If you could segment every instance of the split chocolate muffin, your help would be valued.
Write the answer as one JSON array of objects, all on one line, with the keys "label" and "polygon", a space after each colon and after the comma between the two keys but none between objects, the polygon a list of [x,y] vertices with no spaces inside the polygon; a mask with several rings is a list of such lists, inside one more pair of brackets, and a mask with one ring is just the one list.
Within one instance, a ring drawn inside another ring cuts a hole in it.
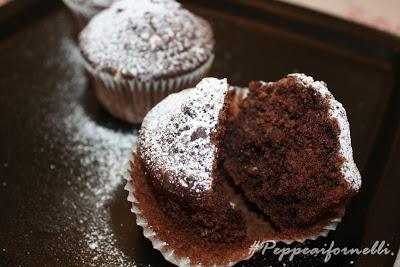
[{"label": "split chocolate muffin", "polygon": [[249,92],[229,86],[226,81],[213,78],[205,78],[194,88],[170,95],[149,112],[142,125],[127,187],[138,225],[143,227],[145,235],[167,260],[179,266],[228,266],[252,256],[254,241],[281,240],[287,242],[314,239],[335,228],[338,220],[343,216],[346,203],[360,188],[361,178],[352,157],[349,127],[343,107],[331,95],[324,84],[302,74],[293,74],[275,83],[251,82]]}]

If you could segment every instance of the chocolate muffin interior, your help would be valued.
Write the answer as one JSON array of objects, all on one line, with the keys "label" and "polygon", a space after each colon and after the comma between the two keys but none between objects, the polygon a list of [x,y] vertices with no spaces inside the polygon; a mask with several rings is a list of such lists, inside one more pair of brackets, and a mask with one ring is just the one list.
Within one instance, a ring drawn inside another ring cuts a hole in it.
[{"label": "chocolate muffin interior", "polygon": [[236,110],[234,115],[228,123],[223,142],[224,156],[220,159],[228,175],[242,191],[246,199],[257,207],[272,223],[275,229],[282,232],[295,229],[305,228],[326,218],[333,217],[354,192],[344,178],[341,168],[345,159],[341,156],[339,139],[340,131],[337,120],[329,116],[330,108],[328,100],[315,90],[299,82],[292,82],[285,79],[274,83],[254,82],[250,83],[250,92]]}]

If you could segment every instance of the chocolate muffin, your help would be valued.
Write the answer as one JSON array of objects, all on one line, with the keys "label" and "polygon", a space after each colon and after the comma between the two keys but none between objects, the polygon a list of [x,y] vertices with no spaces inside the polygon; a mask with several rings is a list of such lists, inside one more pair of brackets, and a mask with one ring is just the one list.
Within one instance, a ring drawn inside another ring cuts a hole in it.
[{"label": "chocolate muffin", "polygon": [[276,83],[251,82],[249,91],[229,86],[226,81],[213,78],[203,79],[195,88],[172,94],[150,111],[143,122],[127,186],[133,211],[137,217],[137,224],[143,227],[145,235],[167,260],[179,266],[228,266],[252,256],[255,241],[279,240],[287,243],[325,236],[343,216],[346,203],[360,188],[361,178],[352,157],[349,127],[343,106],[334,99],[324,84],[302,74],[292,74]]},{"label": "chocolate muffin", "polygon": [[109,7],[115,2],[119,0],[63,0],[66,6],[71,10],[78,32],[83,29],[91,18],[101,11]]},{"label": "chocolate muffin", "polygon": [[152,107],[169,94],[190,87],[198,82],[207,72],[214,58],[213,54],[214,40],[212,29],[206,21],[185,9],[178,3],[172,0],[123,0],[116,2],[113,6],[94,17],[80,35],[79,43],[85,64],[100,103],[112,114],[118,118],[135,123],[140,123],[145,115]]}]

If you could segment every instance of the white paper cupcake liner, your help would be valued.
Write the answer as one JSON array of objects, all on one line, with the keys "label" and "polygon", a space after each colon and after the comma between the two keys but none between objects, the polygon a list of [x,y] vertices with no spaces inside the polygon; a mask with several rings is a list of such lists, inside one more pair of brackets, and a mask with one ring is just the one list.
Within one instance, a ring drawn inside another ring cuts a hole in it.
[{"label": "white paper cupcake liner", "polygon": [[[143,235],[149,240],[150,240],[154,249],[158,250],[167,261],[180,267],[209,267],[208,265],[192,264],[190,259],[187,257],[181,257],[177,256],[174,250],[168,246],[167,242],[159,239],[156,232],[148,225],[148,221],[143,217],[139,206],[139,202],[135,196],[136,189],[133,185],[131,175],[130,177],[131,170],[129,169],[127,177],[127,182],[124,189],[128,191],[128,195],[127,200],[132,203],[131,212],[135,214],[136,218],[136,224],[143,228]],[[336,230],[338,224],[341,220],[341,218],[332,219],[332,223],[324,227],[322,231],[317,235],[311,236],[306,238],[289,240],[290,239],[277,239],[259,240],[258,247],[249,248],[249,254],[241,259],[236,261],[232,261],[224,265],[212,265],[216,267],[233,266],[239,262],[250,259],[255,253],[261,251],[263,248],[263,242],[268,242],[273,241],[278,242],[282,242],[288,245],[294,242],[303,243],[308,240],[315,240],[320,237],[326,237],[330,231]],[[133,160],[132,158],[130,166],[133,166]]]},{"label": "white paper cupcake liner", "polygon": [[[127,182],[124,189],[128,191],[128,195],[127,200],[132,203],[131,212],[135,214],[136,218],[136,224],[143,228],[143,235],[149,240],[150,240],[154,249],[158,250],[167,261],[177,266],[182,267],[206,267],[205,265],[197,264],[192,264],[190,259],[187,257],[181,257],[177,256],[174,250],[168,246],[167,242],[161,240],[157,237],[157,233],[148,225],[148,221],[141,215],[141,211],[138,205],[139,203],[135,196],[136,189],[133,185],[130,175],[129,173],[127,176]],[[225,265],[213,265],[213,267],[229,267],[234,265],[240,261],[236,261],[234,262],[230,262]],[[248,258],[241,259],[244,260],[249,259],[252,255],[249,248],[249,254]],[[130,163],[133,164],[133,158]],[[132,172],[129,169],[128,173]]]},{"label": "white paper cupcake liner", "polygon": [[[209,267],[209,266],[198,264],[192,264],[190,259],[187,257],[180,257],[176,255],[174,249],[170,248],[166,242],[158,238],[156,233],[148,224],[147,220],[143,217],[139,206],[139,202],[135,196],[135,193],[138,189],[134,187],[131,175],[131,167],[129,167],[127,178],[127,182],[125,188],[128,192],[127,200],[132,203],[131,210],[136,216],[136,222],[138,226],[142,227],[144,236],[151,241],[153,248],[161,252],[161,253],[166,260],[180,267]],[[255,245],[254,243],[252,248],[249,247],[249,251],[248,255],[236,261],[232,261],[222,266],[232,266],[242,261],[250,259],[255,253],[263,249],[263,243],[271,241],[280,242],[288,245],[294,242],[303,243],[308,240],[315,240],[320,237],[326,237],[330,231],[336,230],[338,224],[341,220],[341,218],[336,218],[331,221],[331,223],[325,226],[319,234],[299,239],[275,239],[255,240],[260,242]],[[235,101],[239,101],[247,96],[248,92],[247,88],[234,87],[236,97]],[[134,160],[132,157],[130,166],[134,165]],[[220,267],[217,265],[213,265],[213,267]],[[133,150],[136,151],[136,145]]]},{"label": "white paper cupcake liner", "polygon": [[134,79],[126,79],[114,76],[106,72],[99,71],[93,68],[90,63],[84,59],[84,66],[92,78],[93,86],[99,101],[111,114],[120,119],[133,123],[140,123],[149,110],[168,95],[172,93],[177,92],[190,87],[200,80],[206,75],[212,64],[214,59],[214,54],[202,66],[191,72],[177,77],[152,81],[138,81]]}]

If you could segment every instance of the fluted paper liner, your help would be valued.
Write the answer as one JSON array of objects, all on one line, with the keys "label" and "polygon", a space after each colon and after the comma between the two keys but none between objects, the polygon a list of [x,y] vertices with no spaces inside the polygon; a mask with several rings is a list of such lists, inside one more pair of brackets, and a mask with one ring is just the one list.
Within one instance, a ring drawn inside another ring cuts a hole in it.
[{"label": "fluted paper liner", "polygon": [[[138,205],[139,203],[135,196],[136,187],[134,189],[130,175],[128,175],[127,183],[124,189],[128,191],[128,195],[127,200],[132,203],[131,210],[136,216],[136,224],[143,228],[143,234],[147,239],[151,241],[153,248],[159,251],[167,261],[178,266],[183,267],[205,267],[205,265],[197,264],[192,264],[190,259],[187,257],[181,257],[177,256],[175,252],[165,241],[161,240],[157,237],[157,233],[149,226],[147,220],[141,215],[141,211]],[[231,266],[235,265],[238,261],[232,261],[225,265],[213,265],[213,267],[218,267]],[[249,248],[249,253],[248,257],[242,260],[249,259],[252,255]],[[133,163],[133,160],[130,162]]]},{"label": "fluted paper liner", "polygon": [[107,72],[100,71],[93,68],[91,64],[84,59],[84,66],[90,75],[96,95],[100,103],[114,116],[120,119],[133,123],[141,123],[143,119],[149,110],[168,95],[191,87],[205,76],[210,68],[214,59],[214,54],[207,61],[195,70],[186,74],[172,78],[149,81],[138,81],[134,79],[125,79],[112,75]]},{"label": "fluted paper liner", "polygon": [[[143,217],[139,206],[139,202],[135,196],[135,192],[140,189],[134,187],[131,175],[131,169],[129,169],[127,177],[127,183],[124,189],[128,191],[127,200],[132,203],[131,210],[136,216],[136,224],[143,228],[143,235],[152,242],[153,248],[161,252],[161,253],[166,260],[180,267],[208,267],[211,265],[192,264],[190,259],[187,257],[178,257],[172,247],[164,241],[159,239],[156,232],[148,225],[148,221]],[[338,224],[341,220],[341,218],[337,218],[332,220],[330,224],[324,226],[322,231],[318,234],[298,239],[277,239],[255,240],[260,242],[255,245],[258,247],[249,247],[248,255],[240,259],[228,262],[222,266],[214,264],[210,266],[217,267],[232,266],[241,261],[250,259],[255,253],[263,249],[263,242],[275,241],[276,242],[282,242],[288,245],[294,242],[303,243],[308,240],[315,240],[320,237],[326,237],[330,231],[336,230]],[[245,88],[241,88],[235,87],[236,95],[240,97],[246,97],[248,90]],[[132,158],[130,166],[134,166],[134,159]],[[136,149],[135,147],[133,153]]]}]

